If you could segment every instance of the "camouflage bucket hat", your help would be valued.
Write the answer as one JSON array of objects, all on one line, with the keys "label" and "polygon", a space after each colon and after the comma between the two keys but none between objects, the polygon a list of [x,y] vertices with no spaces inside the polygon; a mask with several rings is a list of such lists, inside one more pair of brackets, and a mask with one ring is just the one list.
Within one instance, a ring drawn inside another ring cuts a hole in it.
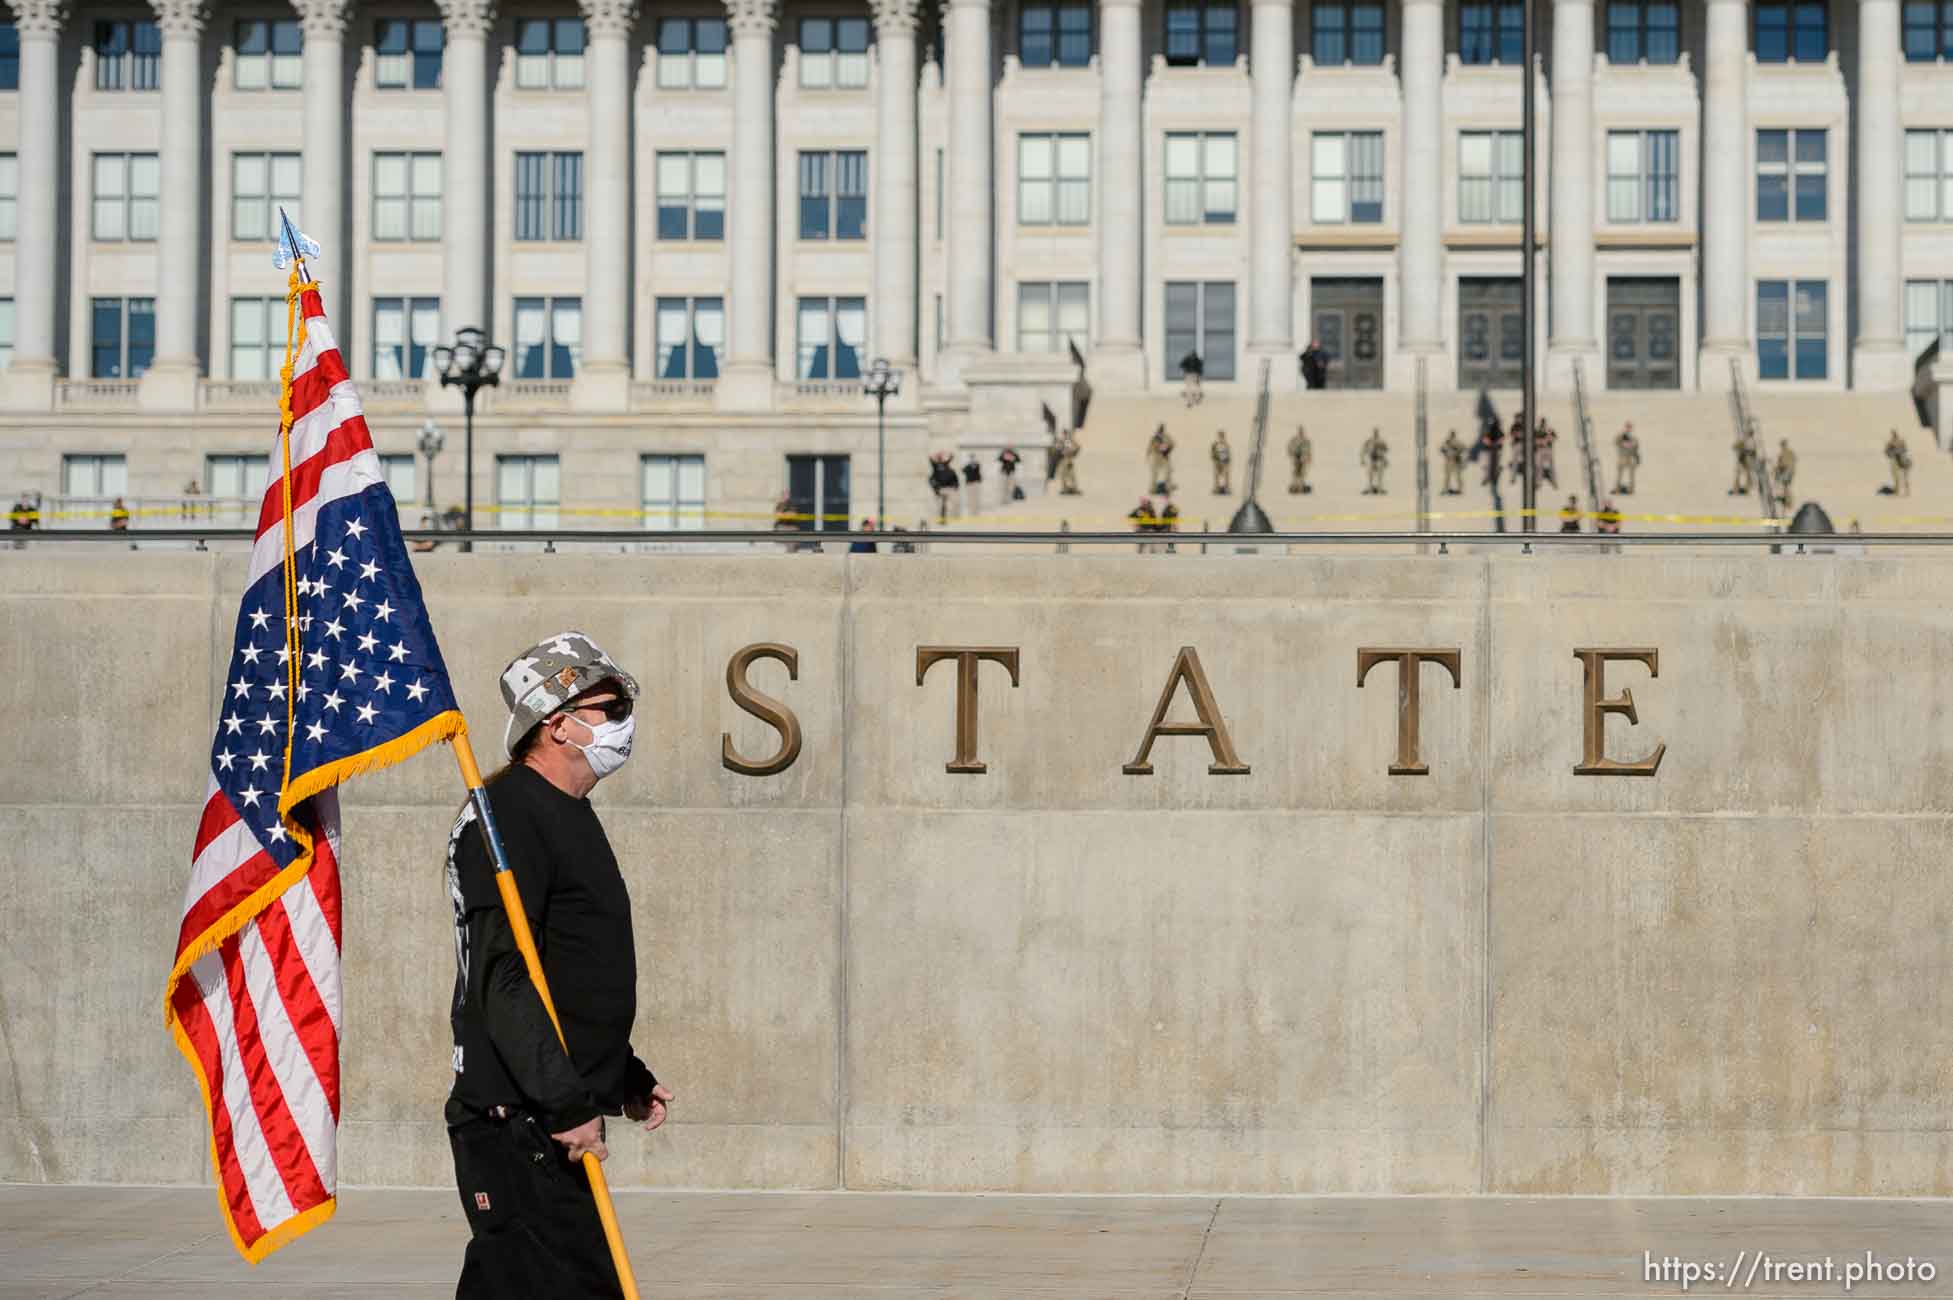
[{"label": "camouflage bucket hat", "polygon": [[522,736],[572,698],[607,680],[615,680],[632,701],[640,695],[637,680],[618,666],[594,641],[581,631],[569,630],[550,637],[526,650],[506,667],[501,678],[501,693],[511,715],[505,733],[505,748],[512,753]]}]

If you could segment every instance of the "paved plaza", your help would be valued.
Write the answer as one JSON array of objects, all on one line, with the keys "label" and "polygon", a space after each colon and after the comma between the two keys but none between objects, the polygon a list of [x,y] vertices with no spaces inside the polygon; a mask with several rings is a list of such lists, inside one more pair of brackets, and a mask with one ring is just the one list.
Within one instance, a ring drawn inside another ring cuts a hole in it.
[{"label": "paved plaza", "polygon": [[[1671,1280],[1648,1279],[1649,1261],[1671,1256],[1719,1271],[1688,1292],[1794,1297],[1844,1295],[1847,1263],[1932,1263],[1934,1281],[1852,1286],[1849,1294],[1953,1298],[1953,1200],[1629,1198],[1102,1197],[638,1192],[618,1197],[643,1297],[776,1300],[1057,1297],[1079,1300],[1273,1300],[1277,1297],[1490,1296],[1650,1297],[1685,1294],[1678,1264]],[[252,1269],[232,1253],[209,1190],[0,1186],[0,1297],[430,1297],[451,1294],[466,1231],[453,1193],[436,1190],[347,1190],[337,1219]],[[1830,1257],[1834,1280],[1764,1283],[1770,1271]]]}]

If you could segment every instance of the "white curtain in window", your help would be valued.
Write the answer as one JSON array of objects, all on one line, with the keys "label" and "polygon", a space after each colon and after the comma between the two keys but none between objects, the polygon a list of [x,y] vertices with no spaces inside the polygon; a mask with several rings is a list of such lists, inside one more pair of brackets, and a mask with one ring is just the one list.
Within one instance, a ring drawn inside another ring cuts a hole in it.
[{"label": "white curtain in window", "polygon": [[541,377],[544,372],[544,362],[538,350],[543,346],[545,329],[543,301],[539,299],[517,300],[514,315],[515,343],[515,377]]},{"label": "white curtain in window", "polygon": [[374,305],[374,378],[380,380],[402,379],[406,321],[402,301],[398,299],[376,299]]},{"label": "white curtain in window", "polygon": [[828,377],[831,361],[829,345],[829,305],[826,299],[802,299],[798,305],[796,375],[801,380]]},{"label": "white curtain in window", "polygon": [[1905,149],[1906,190],[1905,195],[1905,219],[1916,221],[1937,220],[1939,191],[1938,162],[1939,133],[1935,131],[1907,131]]},{"label": "white curtain in window", "polygon": [[416,240],[438,240],[441,234],[441,199],[443,183],[443,159],[439,153],[419,153],[412,157],[412,237]]},{"label": "white curtain in window", "polygon": [[865,300],[861,298],[836,299],[836,331],[838,343],[835,356],[834,378],[854,378],[859,376],[866,336],[865,321]]},{"label": "white curtain in window", "polygon": [[568,351],[570,368],[565,374],[551,374],[551,378],[571,378],[580,367],[581,341],[581,316],[580,299],[556,299],[552,305],[551,320],[553,342],[557,347]]},{"label": "white curtain in window", "polygon": [[662,298],[657,301],[655,329],[656,349],[655,376],[660,379],[683,378],[688,374],[687,345],[689,341],[687,300]]},{"label": "white curtain in window", "polygon": [[129,177],[129,192],[128,237],[133,240],[154,240],[158,237],[160,176],[159,157],[155,154],[136,154],[130,156]]},{"label": "white curtain in window", "polygon": [[1236,210],[1237,146],[1236,137],[1230,133],[1205,137],[1203,162],[1205,179],[1204,214],[1207,220],[1231,220]]},{"label": "white curtain in window", "polygon": [[15,334],[15,306],[13,298],[0,298],[0,370],[10,366],[13,354]]},{"label": "white curtain in window", "polygon": [[413,302],[410,341],[419,347],[421,359],[419,373],[411,377],[422,379],[432,379],[437,377],[433,364],[433,348],[439,344],[441,335],[439,299],[417,299]]},{"label": "white curtain in window", "polygon": [[1331,134],[1313,136],[1313,172],[1312,221],[1319,223],[1338,223],[1344,221],[1347,213],[1345,184],[1347,175],[1346,141],[1344,136]]}]

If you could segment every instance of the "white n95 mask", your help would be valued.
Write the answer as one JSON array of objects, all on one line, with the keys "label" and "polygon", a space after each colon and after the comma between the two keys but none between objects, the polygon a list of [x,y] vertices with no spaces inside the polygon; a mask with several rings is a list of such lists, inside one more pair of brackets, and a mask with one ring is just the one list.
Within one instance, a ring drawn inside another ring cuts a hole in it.
[{"label": "white n95 mask", "polygon": [[621,721],[606,721],[594,726],[579,722],[591,730],[593,739],[587,744],[579,744],[573,740],[567,741],[582,752],[595,777],[600,780],[621,768],[631,755],[633,747],[635,716],[628,716]]}]

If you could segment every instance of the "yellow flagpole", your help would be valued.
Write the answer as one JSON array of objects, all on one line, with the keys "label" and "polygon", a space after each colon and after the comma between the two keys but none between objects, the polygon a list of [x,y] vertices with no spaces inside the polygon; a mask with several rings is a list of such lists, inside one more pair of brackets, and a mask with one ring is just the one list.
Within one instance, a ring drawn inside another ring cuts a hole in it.
[{"label": "yellow flagpole", "polygon": [[[451,740],[463,780],[479,820],[495,869],[495,879],[515,941],[530,977],[566,1052],[566,1044],[512,870],[495,827],[486,793],[465,727]],[[617,1276],[626,1300],[638,1300],[638,1291],[599,1158],[588,1152],[582,1158]]]}]

